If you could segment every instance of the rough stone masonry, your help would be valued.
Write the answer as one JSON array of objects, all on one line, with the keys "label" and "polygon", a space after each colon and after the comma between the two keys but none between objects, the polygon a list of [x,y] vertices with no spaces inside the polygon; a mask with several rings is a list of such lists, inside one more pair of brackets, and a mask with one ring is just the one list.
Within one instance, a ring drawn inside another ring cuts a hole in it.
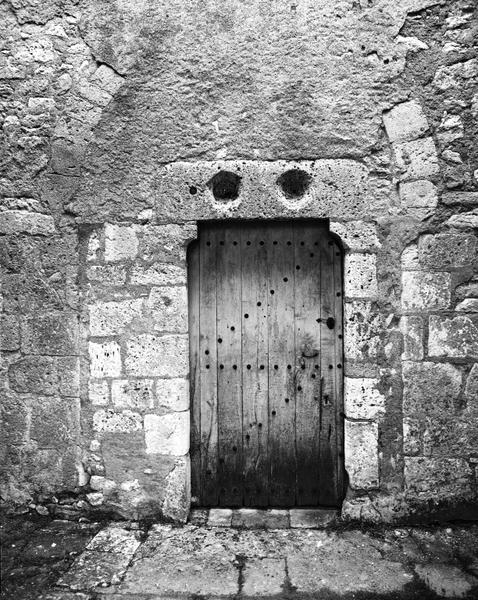
[{"label": "rough stone masonry", "polygon": [[[66,516],[103,510],[130,518],[186,520],[190,505],[187,270],[186,247],[196,236],[199,219],[322,218],[341,240],[344,249],[345,465],[350,483],[341,516],[366,521],[393,521],[445,508],[457,517],[477,503],[478,427],[478,288],[477,261],[478,195],[478,8],[473,0],[273,0],[142,1],[99,0],[0,0],[0,75],[1,171],[0,256],[2,272],[1,359],[3,505],[18,510],[31,509]],[[215,197],[207,182],[221,169],[241,177],[239,196],[225,200]],[[276,181],[286,170],[300,169],[309,175],[309,187],[295,198],[287,197]]]}]

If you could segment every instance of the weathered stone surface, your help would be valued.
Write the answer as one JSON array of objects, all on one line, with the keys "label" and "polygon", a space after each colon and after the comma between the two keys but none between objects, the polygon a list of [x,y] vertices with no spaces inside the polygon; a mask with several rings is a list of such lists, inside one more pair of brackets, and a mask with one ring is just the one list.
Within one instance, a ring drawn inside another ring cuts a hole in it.
[{"label": "weathered stone surface", "polygon": [[470,317],[462,315],[450,318],[438,316],[431,316],[429,320],[429,334],[428,347],[429,357],[478,358],[478,327]]},{"label": "weathered stone surface", "polygon": [[430,181],[423,179],[424,180],[408,181],[402,182],[399,187],[399,193],[401,205],[408,210],[413,215],[422,216],[437,207],[438,201],[438,192],[436,186]]},{"label": "weathered stone surface", "polygon": [[370,489],[378,487],[379,480],[378,465],[378,427],[376,423],[364,422],[356,422],[345,419],[345,467],[348,473],[351,487],[355,489]]},{"label": "weathered stone surface", "polygon": [[478,586],[478,579],[465,573],[456,566],[440,564],[436,565],[423,564],[415,566],[415,570],[418,576],[427,586],[431,590],[441,597],[450,598],[463,598],[468,596],[474,586]]},{"label": "weathered stone surface", "polygon": [[79,360],[75,357],[62,357],[62,358],[43,356],[27,356],[19,361],[11,364],[9,370],[9,379],[11,388],[19,392],[27,392],[44,394],[48,395],[61,394],[67,396],[77,396],[79,392]]},{"label": "weathered stone surface", "polygon": [[395,105],[391,110],[384,113],[383,116],[384,125],[388,136],[392,143],[397,142],[414,140],[420,137],[428,130],[428,122],[419,101],[413,100]]},{"label": "weathered stone surface", "polygon": [[475,363],[467,377],[465,389],[465,395],[469,401],[475,401],[478,405],[478,363]]},{"label": "weathered stone surface", "polygon": [[462,383],[462,373],[460,369],[449,364],[426,362],[419,363],[413,362],[403,362],[403,410],[405,415],[410,416],[431,413],[438,407],[451,416],[454,404],[460,392]]},{"label": "weathered stone surface", "polygon": [[87,277],[88,281],[106,286],[121,286],[125,284],[126,280],[126,270],[124,266],[120,265],[92,265],[87,268]]},{"label": "weathered stone surface", "polygon": [[445,91],[453,88],[460,87],[460,79],[469,79],[476,76],[478,72],[478,63],[477,59],[472,59],[464,62],[460,62],[452,65],[448,65],[439,67],[436,72],[432,84],[440,90]]},{"label": "weathered stone surface", "polygon": [[63,355],[73,355],[79,353],[78,344],[79,337],[78,316],[59,312],[27,317],[22,324],[22,350],[27,353],[32,354]]},{"label": "weathered stone surface", "polygon": [[152,414],[145,415],[144,422],[146,452],[149,454],[159,454],[179,456],[185,455],[189,450],[189,438],[190,434],[189,423],[189,411],[179,412],[159,416]]},{"label": "weathered stone surface", "polygon": [[186,287],[180,286],[181,287],[154,287],[151,291],[146,304],[146,308],[153,321],[153,329],[156,331],[162,331],[180,333],[187,332],[188,326],[188,300]]},{"label": "weathered stone surface", "polygon": [[423,338],[423,318],[419,316],[405,316],[400,318],[400,329],[403,335],[403,347],[402,360],[420,360],[424,357]]},{"label": "weathered stone surface", "polygon": [[439,173],[439,165],[434,142],[432,138],[425,138],[419,140],[394,144],[394,153],[397,166],[402,174],[402,180],[422,179],[431,178]]},{"label": "weathered stone surface", "polygon": [[336,510],[318,509],[294,508],[289,510],[290,516],[290,525],[292,528],[307,529],[313,529],[322,528],[333,523],[336,519],[338,515]]},{"label": "weathered stone surface", "polygon": [[455,310],[459,312],[478,313],[478,298],[467,298],[456,305]]},{"label": "weathered stone surface", "polygon": [[450,273],[430,273],[419,271],[406,271],[402,273],[402,292],[401,301],[403,310],[430,309],[446,308],[450,305],[451,293],[450,289],[451,281]]},{"label": "weathered stone surface", "polygon": [[355,251],[376,250],[382,246],[377,233],[377,228],[375,224],[361,221],[354,221],[340,222],[332,221],[329,226],[330,231],[338,235],[345,248],[351,251]]},{"label": "weathered stone surface", "polygon": [[115,335],[121,333],[136,319],[140,318],[142,313],[143,298],[137,298],[135,299],[129,299],[116,302],[99,302],[89,306],[89,321],[90,335],[95,336],[104,336]]},{"label": "weathered stone surface", "polygon": [[474,474],[467,462],[462,458],[422,457],[405,457],[405,467],[404,471],[406,491],[409,496],[422,500],[440,500],[453,501],[453,499],[471,499],[476,496],[476,490],[473,481]]},{"label": "weathered stone surface", "polygon": [[420,236],[418,243],[419,264],[421,268],[432,270],[446,270],[450,268],[462,267],[471,265],[476,261],[477,253],[477,239],[475,236],[454,234],[440,234],[436,235],[426,235]]},{"label": "weathered stone surface", "polygon": [[47,449],[57,447],[65,448],[67,444],[73,444],[79,434],[80,427],[79,422],[79,401],[75,401],[51,396],[40,396],[33,404],[31,410],[31,415],[30,438],[37,443],[39,447]]},{"label": "weathered stone surface", "polygon": [[121,362],[120,347],[118,343],[113,341],[108,341],[102,343],[90,342],[89,345],[90,367],[90,376],[94,378],[111,377],[119,377],[121,374]]},{"label": "weathered stone surface", "polygon": [[270,558],[265,558],[247,561],[244,571],[244,581],[242,590],[245,595],[252,596],[259,594],[272,595],[281,593],[285,580],[286,575],[284,559]]},{"label": "weathered stone surface", "polygon": [[232,509],[222,508],[213,508],[209,510],[208,525],[212,527],[230,527],[232,523],[232,519],[233,513]]},{"label": "weathered stone surface", "polygon": [[137,254],[139,242],[136,233],[136,228],[133,226],[120,226],[107,223],[105,226],[105,262],[116,262],[135,258]]},{"label": "weathered stone surface", "polygon": [[87,545],[86,549],[90,551],[109,552],[115,554],[119,554],[131,557],[140,545],[140,541],[135,531],[128,530],[115,526],[108,526],[97,534]]},{"label": "weathered stone surface", "polygon": [[129,410],[124,410],[121,412],[115,412],[111,410],[97,410],[93,416],[93,426],[94,430],[101,433],[108,432],[113,432],[124,433],[141,430],[142,428],[142,419],[139,414]]},{"label": "weathered stone surface", "polygon": [[183,411],[189,409],[189,380],[176,378],[174,379],[162,379],[156,381],[156,393],[157,403],[159,407],[163,407],[175,411]]},{"label": "weathered stone surface", "polygon": [[457,300],[462,300],[468,298],[478,298],[478,280],[472,280],[465,283],[461,284],[455,288],[455,296]]},{"label": "weathered stone surface", "polygon": [[27,233],[33,235],[49,235],[55,232],[55,226],[53,218],[48,215],[17,210],[0,211],[0,234],[8,234]]},{"label": "weathered stone surface", "polygon": [[454,205],[471,206],[478,205],[478,192],[472,192],[455,191],[451,192],[447,192],[442,195],[441,202],[446,205]]},{"label": "weathered stone surface", "polygon": [[478,209],[471,210],[472,211],[455,215],[449,218],[446,223],[448,226],[453,227],[459,229],[474,229],[478,227]]},{"label": "weathered stone surface", "polygon": [[160,286],[179,285],[186,285],[186,268],[162,263],[158,263],[147,267],[141,265],[137,265],[133,267],[131,275],[131,284],[136,285],[156,285]]},{"label": "weathered stone surface", "polygon": [[377,294],[376,257],[374,254],[355,254],[346,254],[344,270],[345,274],[344,283],[344,293],[346,298],[375,298]]},{"label": "weathered stone surface", "polygon": [[134,409],[142,409],[153,408],[154,404],[153,381],[149,379],[145,380],[140,380],[134,379],[132,380],[122,379],[120,380],[113,380],[111,384],[111,394],[112,402],[115,407],[126,407]]},{"label": "weathered stone surface", "polygon": [[80,555],[74,562],[66,574],[58,580],[57,585],[63,587],[67,587],[73,590],[92,590],[96,588],[103,588],[120,582],[126,570],[131,559],[129,554],[121,554],[108,552],[92,551],[87,551]]},{"label": "weathered stone surface", "polygon": [[11,315],[2,315],[0,318],[0,349],[4,351],[14,351],[20,349],[20,327],[18,317]]},{"label": "weathered stone surface", "polygon": [[344,306],[344,350],[346,358],[362,360],[375,359],[380,351],[381,343],[380,334],[382,330],[383,319],[374,303],[363,301],[355,301],[351,302],[346,302]]},{"label": "weathered stone surface", "polygon": [[405,248],[401,255],[401,262],[402,270],[406,271],[411,270],[415,270],[419,269],[418,250],[417,244],[412,244]]},{"label": "weathered stone surface", "polygon": [[96,406],[103,406],[109,404],[109,387],[107,381],[91,381],[90,379],[88,389],[88,396],[91,403]]},{"label": "weathered stone surface", "polygon": [[187,223],[182,225],[174,224],[151,226],[149,225],[142,228],[142,237],[140,245],[140,255],[142,259],[148,262],[159,262],[163,263],[174,262],[184,262],[186,258],[186,250],[188,243],[197,238],[197,225],[194,223]]},{"label": "weathered stone surface", "polygon": [[164,495],[164,499],[162,507],[162,513],[165,517],[173,520],[177,522],[185,523],[187,519],[191,502],[191,469],[189,456],[174,459],[176,460],[173,468],[167,476]]},{"label": "weathered stone surface", "polygon": [[385,410],[385,397],[377,388],[378,380],[371,378],[367,378],[353,379],[345,376],[344,383],[344,393],[345,413],[348,418],[357,419],[373,419],[382,414]]},{"label": "weathered stone surface", "polygon": [[234,511],[232,518],[232,526],[237,528],[252,529],[265,528],[267,515],[265,511],[254,508],[241,508]]},{"label": "weathered stone surface", "polygon": [[189,367],[188,342],[187,336],[179,335],[169,335],[157,336],[145,334],[128,340],[127,345],[125,367],[128,374],[134,376],[141,376],[178,377],[185,376],[188,372]]}]

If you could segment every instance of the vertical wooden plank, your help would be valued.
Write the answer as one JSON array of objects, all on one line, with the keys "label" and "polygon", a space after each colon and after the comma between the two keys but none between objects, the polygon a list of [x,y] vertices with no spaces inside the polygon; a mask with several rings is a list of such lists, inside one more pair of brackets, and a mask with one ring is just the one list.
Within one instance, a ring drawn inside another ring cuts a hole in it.
[{"label": "vertical wooden plank", "polygon": [[322,394],[320,432],[320,482],[319,503],[324,506],[334,506],[337,502],[336,413],[336,404],[339,400],[336,394],[336,374],[337,366],[335,353],[336,325],[336,303],[334,275],[334,248],[328,234],[321,234],[318,241],[321,254],[321,301],[322,305],[321,338],[321,354],[320,369],[322,381]]},{"label": "vertical wooden plank", "polygon": [[270,505],[275,506],[293,506],[295,502],[295,478],[296,464],[295,441],[295,410],[296,386],[294,380],[295,350],[294,345],[294,273],[293,230],[291,223],[271,223],[268,227],[267,243],[268,261],[268,285],[269,289],[268,318],[269,358],[268,362],[269,382],[269,442],[268,446],[270,465]]},{"label": "vertical wooden plank", "polygon": [[199,240],[200,260],[199,270],[200,276],[200,310],[199,321],[200,325],[199,346],[201,417],[201,504],[205,506],[217,506],[219,501],[218,484],[218,446],[217,379],[216,324],[216,265],[217,233],[215,228],[207,226],[201,228]]},{"label": "vertical wooden plank", "polygon": [[221,506],[241,506],[243,501],[242,418],[242,380],[241,337],[243,316],[241,302],[241,249],[240,230],[236,225],[223,225],[218,233],[217,246],[216,298],[217,308],[216,314],[217,356],[217,381],[219,433],[219,502]]},{"label": "vertical wooden plank", "polygon": [[321,313],[320,290],[320,251],[318,246],[314,245],[320,235],[324,235],[324,228],[318,223],[300,222],[294,225],[294,244],[296,268],[295,275],[295,324],[296,354],[298,358],[297,383],[301,390],[297,395],[296,414],[297,476],[297,506],[310,506],[317,505],[319,500],[320,450],[321,385],[320,381]]},{"label": "vertical wooden plank", "polygon": [[194,242],[188,249],[187,257],[188,267],[188,308],[190,355],[190,393],[191,427],[191,491],[193,504],[200,504],[201,498],[201,404],[200,387],[199,330],[199,285],[200,281],[199,270],[199,242]]},{"label": "vertical wooden plank", "polygon": [[269,463],[267,450],[268,430],[268,391],[267,304],[268,300],[267,273],[267,241],[265,227],[260,224],[247,224],[242,227],[241,243],[242,261],[242,312],[244,316],[242,331],[242,369],[243,423],[244,475],[244,506],[267,506],[269,498]]},{"label": "vertical wooden plank", "polygon": [[344,468],[343,464],[344,460],[344,409],[343,386],[343,375],[344,371],[343,366],[344,357],[343,350],[343,255],[340,247],[336,240],[333,240],[334,263],[333,267],[335,308],[335,362],[336,368],[335,372],[336,376],[335,383],[335,411],[336,431],[335,450],[336,472],[336,488],[335,492],[336,498],[335,504],[338,505],[342,502],[344,490]]}]

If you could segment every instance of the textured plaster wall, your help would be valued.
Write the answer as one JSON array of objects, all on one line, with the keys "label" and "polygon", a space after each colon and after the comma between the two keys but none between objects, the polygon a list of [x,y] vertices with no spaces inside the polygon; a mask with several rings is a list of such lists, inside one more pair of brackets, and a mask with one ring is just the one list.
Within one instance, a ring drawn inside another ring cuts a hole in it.
[{"label": "textured plaster wall", "polygon": [[[128,516],[163,516],[184,520],[189,505],[187,311],[185,248],[199,219],[326,217],[345,247],[345,462],[351,483],[342,514],[352,518],[393,520],[436,505],[477,501],[478,288],[476,238],[478,223],[478,102],[477,13],[472,0],[262,2],[45,1],[11,0],[0,2],[0,121],[2,129],[0,256],[2,271],[1,362],[3,426],[3,502],[68,516],[103,508]],[[220,168],[234,171],[242,178],[239,199],[226,203],[215,200],[207,183]],[[290,166],[308,171],[312,181],[303,198],[286,199],[275,181]]]}]

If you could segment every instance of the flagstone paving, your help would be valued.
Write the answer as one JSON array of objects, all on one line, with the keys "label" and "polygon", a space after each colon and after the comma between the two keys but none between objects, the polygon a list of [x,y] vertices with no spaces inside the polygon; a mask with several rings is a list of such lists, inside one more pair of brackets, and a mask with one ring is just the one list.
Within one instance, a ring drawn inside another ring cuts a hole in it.
[{"label": "flagstone paving", "polygon": [[329,529],[250,529],[188,524],[182,527],[159,523],[146,530],[133,523],[85,524],[45,520],[37,523],[17,522],[17,526],[2,527],[3,547],[1,600],[171,600],[270,598],[275,600],[348,599],[395,599],[478,598],[478,524],[421,528]]}]

